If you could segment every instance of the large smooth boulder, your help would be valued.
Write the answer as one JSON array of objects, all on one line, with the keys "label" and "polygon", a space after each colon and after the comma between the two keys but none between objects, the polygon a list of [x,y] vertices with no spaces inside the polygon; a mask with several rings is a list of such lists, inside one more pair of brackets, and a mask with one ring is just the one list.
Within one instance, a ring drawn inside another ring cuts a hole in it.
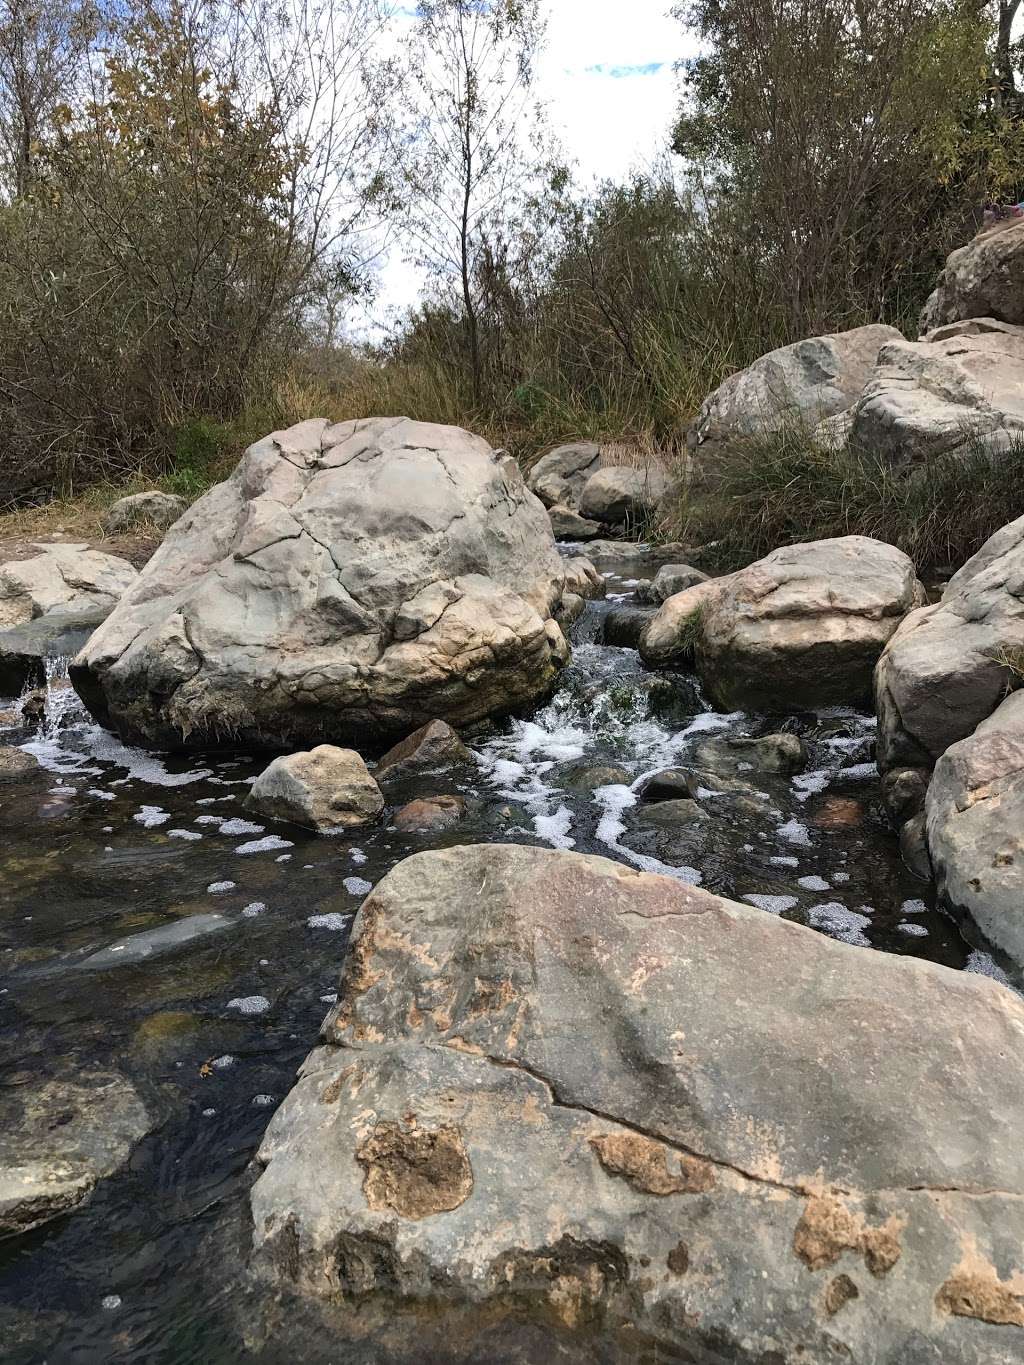
[{"label": "large smooth boulder", "polygon": [[590,477],[609,462],[597,444],[589,442],[578,442],[559,446],[540,458],[529,471],[527,478],[528,486],[548,508],[560,506],[572,512],[578,512],[580,499],[585,484]]},{"label": "large smooth boulder", "polygon": [[382,793],[357,752],[322,744],[311,751],[278,757],[256,778],[245,801],[246,806],[268,817],[294,823],[326,834],[370,823],[379,816],[385,804]]},{"label": "large smooth boulder", "polygon": [[294,1296],[321,1315],[337,1354],[358,1338],[358,1360],[471,1362],[688,1360],[736,1365],[843,1360],[888,1365],[1007,1365],[1019,1356],[1024,1312],[1019,1250],[1024,1236],[1024,1002],[994,981],[909,958],[851,947],[756,909],[598,858],[493,844],[424,853],[396,866],[364,902],[335,1007],[293,1090],[267,1128],[252,1196],[254,1269],[271,1329]]},{"label": "large smooth boulder", "polygon": [[930,782],[925,806],[928,849],[940,896],[953,911],[972,920],[988,942],[1007,955],[1020,973],[1024,973],[1024,691],[1013,692],[969,737],[951,746],[938,761]]},{"label": "large smooth boulder", "polygon": [[583,489],[580,500],[580,511],[583,516],[608,525],[641,524],[656,512],[672,486],[666,471],[652,463],[640,468],[620,466],[603,468],[589,478]]},{"label": "large smooth boulder", "polygon": [[872,672],[881,651],[905,615],[924,600],[911,559],[892,546],[865,537],[849,536],[781,548],[735,574],[707,581],[669,598],[647,625],[640,640],[640,654],[650,666],[693,665],[710,695],[724,709],[784,710],[838,703],[854,704],[870,696]]},{"label": "large smooth boulder", "polygon": [[876,367],[854,409],[848,438],[851,444],[896,465],[912,464],[981,444],[998,451],[1024,435],[1024,329],[1000,329],[968,332],[914,343],[899,340],[882,347]]},{"label": "large smooth boulder", "polygon": [[969,243],[951,254],[932,294],[926,302],[921,319],[921,330],[925,331],[962,320],[985,316],[1009,323],[1024,324],[1024,218],[1011,218],[999,222],[980,233]]},{"label": "large smooth boulder", "polygon": [[362,746],[401,736],[436,717],[457,725],[518,708],[546,694],[569,655],[555,616],[565,575],[542,504],[526,489],[516,462],[462,429],[391,418],[333,424],[316,418],[251,445],[233,475],[193,505],[171,530],[135,586],[84,649],[71,670],[75,685],[94,714],[125,737],[175,749],[219,742],[285,748],[340,741]]},{"label": "large smooth boulder", "polygon": [[125,560],[89,548],[86,544],[47,543],[37,545],[37,555],[0,564],[0,630],[21,625],[52,612],[90,614],[109,613],[139,577],[136,569]]},{"label": "large smooth boulder", "polygon": [[765,354],[746,369],[732,375],[706,399],[686,437],[699,471],[728,449],[730,443],[772,433],[791,423],[810,429],[850,408],[860,395],[876,363],[879,351],[888,342],[902,339],[902,334],[891,326],[869,325],[845,332],[809,338]]},{"label": "large smooth boulder", "polygon": [[86,1203],[98,1182],[124,1167],[137,1143],[154,1125],[143,1101],[126,1078],[115,1072],[84,1068],[68,1076],[8,1085],[0,1095],[0,1237],[23,1233]]},{"label": "large smooth boulder", "polygon": [[105,534],[113,536],[123,534],[142,526],[148,526],[161,531],[168,529],[187,510],[188,504],[186,499],[180,496],[153,490],[123,497],[112,503],[103,517],[102,526]]},{"label": "large smooth boulder", "polygon": [[1016,678],[1010,665],[1017,659],[1024,664],[1024,516],[1000,529],[948,582],[940,601],[910,613],[893,635],[880,658],[875,675],[876,706],[879,718],[878,763],[885,774],[906,770],[930,770],[947,748],[970,735],[996,708]]}]

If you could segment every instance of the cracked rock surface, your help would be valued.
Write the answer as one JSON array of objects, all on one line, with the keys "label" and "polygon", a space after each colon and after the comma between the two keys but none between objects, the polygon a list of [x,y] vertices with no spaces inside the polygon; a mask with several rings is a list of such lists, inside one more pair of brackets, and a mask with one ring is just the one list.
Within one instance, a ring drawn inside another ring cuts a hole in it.
[{"label": "cracked rock surface", "polygon": [[255,1274],[276,1293],[259,1295],[272,1317],[290,1302],[325,1316],[334,1341],[352,1340],[355,1360],[687,1360],[779,1364],[840,1359],[879,1365],[945,1361],[998,1365],[1021,1359],[1024,1298],[1019,1249],[1024,1235],[1024,1003],[998,983],[908,958],[866,952],[682,883],[588,856],[518,846],[482,845],[423,853],[399,863],[366,899],[334,1007],[296,1085],[267,1130],[252,1198]]},{"label": "cracked rock surface", "polygon": [[1024,324],[1024,220],[1013,218],[998,222],[980,233],[969,243],[948,256],[934,291],[926,303],[921,320],[922,330],[933,329],[958,321],[986,316],[1012,324]]},{"label": "cracked rock surface", "polygon": [[85,544],[47,544],[38,545],[39,555],[0,564],[0,630],[24,625],[37,618],[54,612],[90,614],[109,612],[139,577],[135,568],[125,560],[91,549]]},{"label": "cracked rock surface", "polygon": [[127,738],[172,749],[221,742],[291,748],[327,741],[358,744],[398,737],[437,717],[459,725],[518,707],[545,694],[569,653],[554,616],[562,594],[563,572],[542,504],[527,491],[515,462],[461,429],[390,418],[333,424],[316,418],[251,445],[233,475],[202,498],[177,522],[134,586],[79,656],[72,671],[75,685],[95,716]]},{"label": "cracked rock surface", "polygon": [[643,631],[639,652],[651,667],[693,663],[705,687],[722,709],[786,710],[861,699],[870,696],[872,671],[881,651],[905,615],[924,600],[911,559],[898,549],[867,537],[849,536],[782,547],[737,573],[699,583],[668,598]]}]

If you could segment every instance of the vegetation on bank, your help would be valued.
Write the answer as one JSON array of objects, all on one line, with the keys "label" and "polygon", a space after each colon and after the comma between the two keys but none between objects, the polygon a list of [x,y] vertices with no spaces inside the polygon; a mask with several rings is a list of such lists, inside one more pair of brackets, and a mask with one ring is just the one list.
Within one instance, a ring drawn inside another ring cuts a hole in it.
[{"label": "vegetation on bank", "polygon": [[[194,497],[228,472],[249,440],[315,412],[337,419],[399,413],[467,426],[528,462],[559,441],[598,438],[681,465],[685,430],[708,391],[760,354],[804,336],[884,320],[910,334],[945,255],[974,231],[985,203],[1024,198],[1024,106],[1011,21],[1020,0],[783,0],[683,0],[679,28],[700,40],[700,57],[679,67],[680,104],[668,154],[625,182],[580,192],[537,106],[533,72],[545,31],[542,0],[431,0],[406,19],[400,44],[377,41],[395,19],[378,0],[143,0],[122,14],[88,0],[8,2],[0,15],[0,408],[5,430],[0,507],[81,496],[94,509],[118,492],[154,484]],[[884,469],[867,452],[836,456],[794,432],[737,449],[712,497],[681,502],[655,531],[668,537],[714,542],[723,567],[788,540],[855,530],[897,542],[928,568],[955,561],[1012,513],[1017,457],[970,456],[921,478]],[[372,256],[388,238],[426,273],[425,299],[370,346],[344,341],[342,319],[372,292]]]}]

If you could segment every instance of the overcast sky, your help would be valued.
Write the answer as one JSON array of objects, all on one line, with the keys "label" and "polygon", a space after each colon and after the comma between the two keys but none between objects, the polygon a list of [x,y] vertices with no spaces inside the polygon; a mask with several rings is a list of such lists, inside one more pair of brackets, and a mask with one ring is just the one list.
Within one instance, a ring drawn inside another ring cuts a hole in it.
[{"label": "overcast sky", "polygon": [[[672,0],[549,0],[548,44],[538,65],[537,94],[547,103],[551,124],[560,138],[569,161],[576,161],[578,178],[584,186],[602,178],[623,178],[632,167],[647,164],[665,147],[676,101],[673,63],[685,54],[685,36],[678,22],[666,16]],[[367,316],[353,320],[355,332],[372,331],[390,316],[415,302],[419,292],[418,274],[403,262],[400,251],[392,250],[378,268],[379,290]]]}]

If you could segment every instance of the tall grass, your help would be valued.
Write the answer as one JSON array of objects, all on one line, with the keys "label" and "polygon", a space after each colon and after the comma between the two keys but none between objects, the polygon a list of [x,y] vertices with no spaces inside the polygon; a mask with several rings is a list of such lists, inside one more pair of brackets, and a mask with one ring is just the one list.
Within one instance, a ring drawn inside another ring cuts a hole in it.
[{"label": "tall grass", "polygon": [[896,546],[908,554],[921,573],[937,573],[960,566],[1000,527],[1024,513],[1024,438],[1014,441],[1006,452],[993,453],[980,442],[968,442],[957,451],[915,467],[898,469],[868,451],[853,449],[837,451],[823,447],[797,425],[776,433],[735,443],[716,468],[713,488],[681,498],[669,534],[707,546],[704,557],[709,566],[724,572],[745,565],[782,545],[850,534],[869,536]]}]

